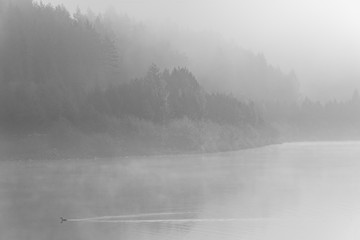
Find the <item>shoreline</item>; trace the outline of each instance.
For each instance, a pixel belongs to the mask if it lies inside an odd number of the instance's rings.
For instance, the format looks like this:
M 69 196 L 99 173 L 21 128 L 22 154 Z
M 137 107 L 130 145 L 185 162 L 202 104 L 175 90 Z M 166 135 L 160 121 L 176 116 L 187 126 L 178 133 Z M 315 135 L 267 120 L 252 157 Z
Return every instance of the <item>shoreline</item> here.
M 133 152 L 129 154 L 129 151 L 120 152 L 119 154 L 106 156 L 98 156 L 94 155 L 82 156 L 79 154 L 70 155 L 64 152 L 57 152 L 56 154 L 52 154 L 50 149 L 46 152 L 39 152 L 26 156 L 20 156 L 25 154 L 17 153 L 6 156 L 2 156 L 2 159 L 0 161 L 15 161 L 40 160 L 44 161 L 48 160 L 53 161 L 57 161 L 73 159 L 85 160 L 88 159 L 115 159 L 124 160 L 132 158 L 158 157 L 159 158 L 182 156 L 186 157 L 204 155 L 204 156 L 216 154 L 228 153 L 246 150 L 255 149 L 275 145 L 282 144 L 283 142 L 274 141 L 273 143 L 251 144 L 234 149 L 230 149 L 219 151 L 214 150 L 214 151 L 195 150 L 193 151 L 179 151 L 168 149 L 152 149 L 145 154 L 141 153 L 137 153 Z

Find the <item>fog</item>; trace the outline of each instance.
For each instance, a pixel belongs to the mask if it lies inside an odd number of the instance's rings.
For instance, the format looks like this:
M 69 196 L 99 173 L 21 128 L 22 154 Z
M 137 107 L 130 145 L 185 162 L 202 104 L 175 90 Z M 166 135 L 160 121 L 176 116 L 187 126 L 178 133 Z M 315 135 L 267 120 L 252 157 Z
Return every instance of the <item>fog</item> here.
M 359 74 L 358 17 L 355 13 L 356 2 L 334 2 L 323 4 L 319 2 L 241 2 L 231 1 L 191 2 L 162 1 L 82 2 L 33 2 L 29 0 L 2 0 L 0 19 L 0 127 L 2 146 L 7 156 L 36 157 L 77 157 L 97 156 L 106 157 L 122 155 L 191 152 L 212 152 L 234 150 L 285 141 L 359 139 L 360 99 L 357 91 Z
M 359 4 L 349 1 L 325 2 L 265 1 L 205 0 L 193 1 L 187 0 L 81 1 L 37 2 L 30 0 L 0 0 L 0 239 L 130 239 L 197 239 L 359 239 L 358 223 L 360 212 L 359 204 L 360 108 L 359 31 L 360 18 L 356 14 Z
M 327 100 L 335 98 L 342 99 L 348 99 L 353 89 L 360 87 L 360 69 L 357 65 L 360 61 L 360 18 L 357 10 L 360 8 L 360 2 L 352 0 L 334 0 L 328 1 L 318 0 L 314 1 L 278 0 L 269 1 L 263 0 L 247 1 L 225 0 L 221 1 L 217 0 L 212 1 L 198 0 L 194 1 L 156 0 L 152 1 L 140 0 L 131 1 L 127 0 L 120 1 L 108 0 L 104 1 L 90 0 L 51 0 L 46 2 L 64 5 L 75 12 L 77 5 L 85 11 L 89 8 L 96 12 L 107 11 L 109 7 L 147 24 L 153 23 L 175 25 L 198 31 L 211 31 L 219 34 L 225 38 L 236 43 L 240 46 L 255 52 L 263 53 L 271 64 L 279 67 L 285 72 L 293 70 L 295 71 L 301 84 L 302 93 L 314 99 Z

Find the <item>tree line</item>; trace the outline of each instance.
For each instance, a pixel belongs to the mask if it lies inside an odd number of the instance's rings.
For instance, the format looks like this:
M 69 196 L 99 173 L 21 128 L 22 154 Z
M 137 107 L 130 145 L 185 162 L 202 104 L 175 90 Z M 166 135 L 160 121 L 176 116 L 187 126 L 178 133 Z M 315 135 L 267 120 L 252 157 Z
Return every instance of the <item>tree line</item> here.
M 353 94 L 346 100 L 340 101 L 335 99 L 331 101 L 323 102 L 316 101 L 306 98 L 298 102 L 292 103 L 269 103 L 263 106 L 264 118 L 275 125 L 285 140 L 299 140 L 303 141 L 308 140 L 358 140 L 360 135 L 360 98 L 357 90 L 354 90 Z
M 24 2 L 20 4 L 9 4 L 1 11 L 0 58 L 0 129 L 3 140 L 15 139 L 15 143 L 22 146 L 30 141 L 48 144 L 39 148 L 35 146 L 37 152 L 50 148 L 57 153 L 81 142 L 85 142 L 87 152 L 93 144 L 102 145 L 105 141 L 110 147 L 120 144 L 125 152 L 132 148 L 135 153 L 140 141 L 144 150 L 153 144 L 152 149 L 164 149 L 193 151 L 200 150 L 214 151 L 219 150 L 228 150 L 256 143 L 258 136 L 272 128 L 262 120 L 261 113 L 252 102 L 239 100 L 230 94 L 218 93 L 210 93 L 203 88 L 193 74 L 185 67 L 166 68 L 162 70 L 155 64 L 150 65 L 144 76 L 125 80 L 126 70 L 120 62 L 124 60 L 121 50 L 117 45 L 116 38 L 99 19 L 93 22 L 79 12 L 72 15 L 62 6 L 54 7 L 40 3 Z M 110 151 L 107 146 L 103 152 Z
M 360 135 L 358 131 L 360 119 L 359 109 L 360 103 L 359 96 L 356 91 L 350 100 L 344 102 L 334 101 L 319 103 L 306 98 L 301 101 L 295 73 L 285 74 L 267 63 L 264 56 L 229 46 L 217 46 L 204 37 L 181 37 L 179 32 L 174 31 L 173 37 L 155 37 L 151 29 L 126 17 L 110 12 L 98 16 L 90 12 L 84 14 L 79 10 L 72 15 L 62 6 L 52 6 L 25 0 L 15 2 L 1 0 L 0 17 L 0 148 L 12 149 L 10 155 L 24 149 L 24 154 L 45 152 L 57 155 L 64 152 L 74 155 L 80 152 L 86 155 L 128 154 L 188 151 L 222 151 L 262 145 L 279 141 L 317 139 L 355 138 Z

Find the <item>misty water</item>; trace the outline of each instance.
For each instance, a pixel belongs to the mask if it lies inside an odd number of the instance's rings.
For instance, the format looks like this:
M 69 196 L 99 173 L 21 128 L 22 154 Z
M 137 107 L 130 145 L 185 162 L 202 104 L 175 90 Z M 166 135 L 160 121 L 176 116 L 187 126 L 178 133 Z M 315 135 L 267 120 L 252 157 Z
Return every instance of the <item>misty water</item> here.
M 0 161 L 0 239 L 18 239 L 38 240 L 49 239 L 132 239 L 136 240 L 147 239 L 215 239 L 358 239 L 360 235 L 360 142 L 334 142 L 332 143 L 297 143 L 277 145 L 236 152 L 206 155 L 159 157 L 137 157 L 117 159 L 107 159 L 44 161 L 33 160 L 21 161 Z M 60 217 L 73 219 L 121 215 L 134 215 L 120 218 L 106 218 L 113 221 L 84 221 L 60 223 Z

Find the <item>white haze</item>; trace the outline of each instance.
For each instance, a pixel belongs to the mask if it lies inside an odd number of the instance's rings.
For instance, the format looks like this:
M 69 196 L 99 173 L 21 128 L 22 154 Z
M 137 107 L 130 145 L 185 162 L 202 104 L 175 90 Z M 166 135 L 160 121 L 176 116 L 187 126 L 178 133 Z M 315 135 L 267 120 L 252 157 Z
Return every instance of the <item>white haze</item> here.
M 296 73 L 301 84 L 302 90 L 305 95 L 322 100 L 334 98 L 346 99 L 350 97 L 354 88 L 360 88 L 360 2 L 355 0 L 300 0 L 213 0 L 209 1 L 203 0 L 124 0 L 120 1 L 112 0 L 45 0 L 54 4 L 63 4 L 73 11 L 79 6 L 83 10 L 91 9 L 96 12 L 105 11 L 110 7 L 114 8 L 120 13 L 125 13 L 134 18 L 145 22 L 173 24 L 195 30 L 208 30 L 220 33 L 226 38 L 235 41 L 241 46 L 256 52 L 262 52 L 272 65 L 278 66 L 286 72 L 293 69 Z

